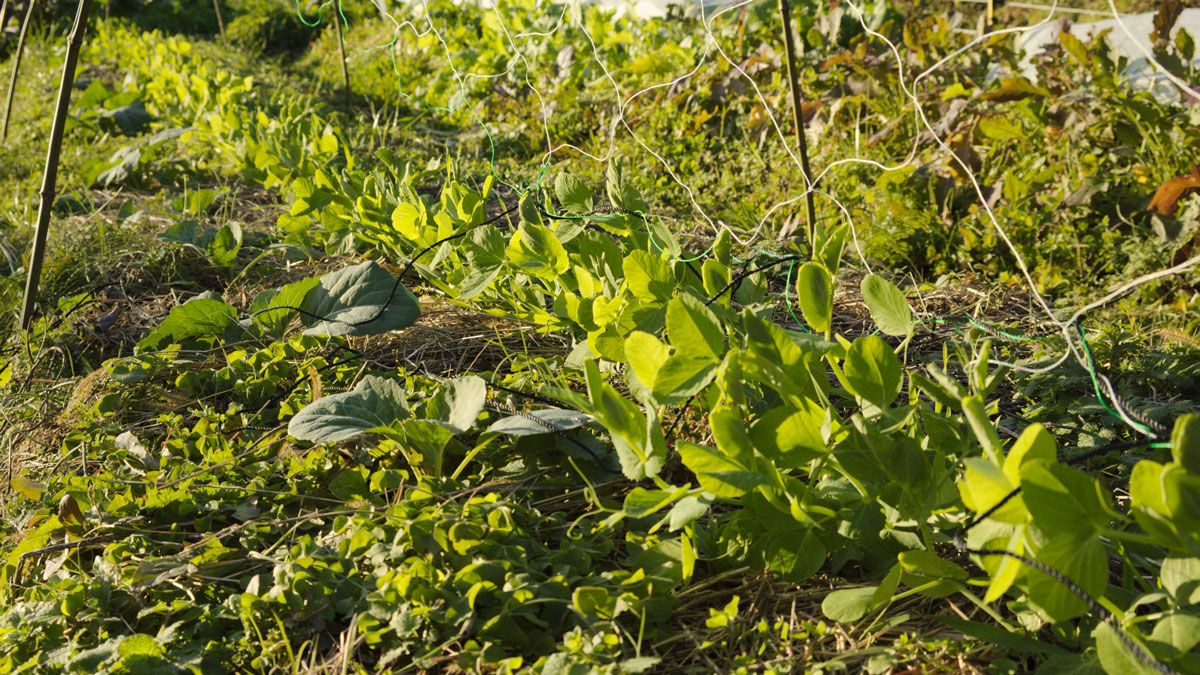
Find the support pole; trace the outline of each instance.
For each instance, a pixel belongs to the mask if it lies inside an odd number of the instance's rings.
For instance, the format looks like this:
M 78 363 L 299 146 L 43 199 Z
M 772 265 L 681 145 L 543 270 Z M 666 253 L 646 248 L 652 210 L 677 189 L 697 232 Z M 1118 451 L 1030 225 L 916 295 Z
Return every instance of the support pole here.
M 76 16 L 69 36 L 54 118 L 52 124 L 42 186 L 40 190 L 40 200 L 36 227 L 20 321 L 22 330 L 27 330 L 32 321 L 42 267 L 53 202 L 56 194 L 56 184 L 60 152 L 77 62 L 92 0 L 79 0 Z
M 6 140 L 17 81 L 25 43 L 32 16 L 35 0 L 28 0 L 27 6 L 14 56 L 13 65 L 6 99 L 4 121 L 0 133 L 0 140 Z
M 220 37 L 224 40 L 226 37 L 226 31 L 220 6 L 219 0 L 213 0 L 213 6 L 218 24 Z
M 2 41 L 3 30 L 7 23 L 9 0 L 3 0 L 0 4 L 0 41 Z
M 347 64 L 344 47 L 344 43 L 343 26 L 341 18 L 341 4 L 339 0 L 334 9 L 334 25 L 337 35 L 338 47 L 344 90 L 344 96 L 345 104 L 349 109 L 351 102 L 351 91 Z
M 815 256 L 817 235 L 816 224 L 813 174 L 810 167 L 802 108 L 802 94 L 799 87 L 789 0 L 779 0 L 779 8 L 782 20 L 790 90 L 792 99 L 795 130 L 807 192 L 806 201 L 808 228 L 808 235 L 811 255 Z

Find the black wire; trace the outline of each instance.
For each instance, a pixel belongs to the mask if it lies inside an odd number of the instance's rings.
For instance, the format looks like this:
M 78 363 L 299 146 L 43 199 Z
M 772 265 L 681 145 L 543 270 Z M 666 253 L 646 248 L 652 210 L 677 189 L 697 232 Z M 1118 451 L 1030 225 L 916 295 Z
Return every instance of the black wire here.
M 741 272 L 735 277 L 724 287 L 705 301 L 705 306 L 709 306 L 724 294 L 737 286 L 746 278 L 754 274 L 790 261 L 802 259 L 802 256 L 798 254 L 787 255 L 755 268 Z

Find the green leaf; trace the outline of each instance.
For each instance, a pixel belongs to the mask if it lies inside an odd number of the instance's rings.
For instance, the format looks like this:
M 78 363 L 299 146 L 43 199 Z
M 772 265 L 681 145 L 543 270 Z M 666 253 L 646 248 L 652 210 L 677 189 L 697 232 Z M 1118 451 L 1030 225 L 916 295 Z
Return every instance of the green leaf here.
M 971 638 L 1002 646 L 1022 654 L 1055 655 L 1070 655 L 1065 650 L 1043 641 L 1008 631 L 995 625 L 948 616 L 936 616 L 935 619 L 953 630 L 960 632 Z
M 968 579 L 968 573 L 961 567 L 928 551 L 918 549 L 901 552 L 898 556 L 898 560 L 903 570 L 910 573 L 928 577 L 958 580 L 962 581 Z
M 1000 467 L 990 460 L 982 457 L 971 457 L 963 460 L 965 468 L 962 481 L 958 485 L 964 504 L 979 515 L 992 509 L 1004 499 L 1009 498 L 1005 505 L 990 515 L 991 519 L 1012 524 L 1024 524 L 1028 518 L 1028 512 L 1020 495 L 1009 497 L 1017 486 L 1011 482 Z
M 1023 140 L 1027 137 L 1021 125 L 1005 117 L 998 116 L 980 118 L 977 129 L 985 136 L 991 139 L 1003 141 L 1008 140 Z
M 718 369 L 718 363 L 707 358 L 690 355 L 675 354 L 668 357 L 658 372 L 651 390 L 655 398 L 660 404 L 669 405 L 681 402 L 700 392 L 712 382 Z
M 1107 579 L 1107 561 L 1102 542 L 1095 536 L 1071 536 L 1063 533 L 1049 540 L 1037 553 L 1035 559 L 1055 570 L 1094 598 L 1098 598 L 1103 593 Z M 1067 586 L 1049 575 L 1035 569 L 1028 569 L 1027 574 L 1028 597 L 1055 621 L 1065 621 L 1082 615 L 1089 611 L 1087 603 L 1073 593 Z
M 866 336 L 855 340 L 848 351 L 844 367 L 845 378 L 851 392 L 880 409 L 886 409 L 899 394 L 902 382 L 903 371 L 899 360 L 884 340 L 877 336 Z
M 659 304 L 665 303 L 673 297 L 676 287 L 676 280 L 671 262 L 664 255 L 636 249 L 622 261 L 623 272 L 630 291 L 634 297 L 644 302 Z
M 1013 485 L 1019 484 L 1021 466 L 1030 461 L 1038 460 L 1055 461 L 1057 456 L 1057 448 L 1055 440 L 1041 424 L 1033 424 L 1026 428 L 1010 449 L 1004 461 L 1003 468 L 1004 474 Z
M 518 209 L 522 222 L 532 225 L 543 226 L 543 220 L 537 203 L 535 194 L 531 191 L 522 196 L 519 201 Z
M 390 428 L 409 415 L 405 391 L 397 381 L 370 375 L 362 380 L 352 391 L 327 396 L 313 402 L 298 412 L 289 423 L 288 432 L 292 437 L 316 443 L 336 442 Z
M 540 225 L 524 222 L 512 237 L 506 251 L 507 258 L 524 273 L 550 281 L 557 280 L 571 266 L 565 249 L 552 230 Z
M 604 380 L 595 361 L 589 360 L 586 365 L 586 377 L 589 395 L 597 421 L 609 431 L 624 474 L 628 479 L 637 480 L 657 475 L 666 462 L 666 446 L 657 414 L 652 410 L 642 411 L 633 403 L 622 396 Z
M 607 590 L 603 587 L 579 586 L 572 593 L 572 605 L 576 611 L 585 617 L 598 616 L 604 618 L 610 615 L 610 598 Z
M 241 226 L 236 223 L 223 225 L 217 232 L 210 246 L 210 252 L 214 264 L 220 267 L 231 267 L 235 261 L 242 244 L 242 233 Z
M 1023 500 L 1038 527 L 1051 536 L 1058 535 L 1087 536 L 1106 526 L 1111 517 L 1101 500 L 1099 489 L 1094 478 L 1083 472 L 1068 466 L 1043 460 L 1025 463 L 1020 470 L 1020 482 Z
M 307 312 L 300 317 L 306 328 L 305 335 L 372 335 L 405 328 L 413 324 L 420 315 L 420 306 L 415 296 L 392 275 L 372 260 L 323 275 L 316 286 L 307 293 L 300 307 Z
M 862 618 L 873 608 L 874 595 L 876 590 L 876 586 L 867 586 L 857 588 L 836 590 L 828 594 L 823 601 L 821 606 L 822 612 L 827 618 L 840 623 L 852 623 Z
M 682 294 L 672 298 L 667 307 L 666 321 L 668 336 L 677 354 L 719 362 L 724 351 L 724 333 L 720 323 L 715 314 L 698 299 L 690 294 Z
M 265 335 L 276 338 L 282 337 L 291 321 L 297 314 L 296 307 L 302 307 L 305 299 L 310 291 L 318 285 L 319 281 L 318 277 L 308 277 L 286 285 L 274 292 L 265 295 L 263 305 L 252 304 L 250 308 L 254 323 L 259 326 Z
M 588 415 L 578 411 L 555 408 L 550 408 L 511 416 L 500 419 L 487 428 L 486 432 L 493 432 L 516 436 L 538 435 L 573 429 L 587 424 L 592 418 Z
M 830 330 L 833 306 L 833 280 L 827 269 L 819 263 L 809 262 L 801 267 L 797 276 L 796 289 L 798 302 L 805 320 L 815 332 L 826 333 Z
M 695 521 L 707 512 L 710 506 L 713 495 L 709 493 L 703 493 L 699 496 L 686 496 L 673 506 L 669 514 L 669 531 L 676 531 Z
M 564 210 L 577 215 L 591 211 L 594 207 L 592 191 L 584 181 L 570 174 L 563 172 L 556 176 L 554 187 L 556 196 Z
M 1186 557 L 1178 555 L 1171 555 L 1164 559 L 1160 572 L 1160 580 L 1164 589 L 1181 605 L 1185 606 L 1194 605 L 1200 605 L 1200 557 Z
M 481 378 L 474 375 L 468 375 L 446 382 L 433 400 L 440 404 L 441 412 L 437 419 L 445 423 L 446 427 L 456 434 L 465 433 L 473 427 L 476 419 L 483 409 L 487 395 L 487 383 Z
M 896 336 L 907 336 L 912 330 L 911 312 L 903 293 L 891 282 L 876 274 L 868 274 L 861 283 L 861 290 L 864 302 L 867 306 L 874 321 L 884 334 Z
M 10 487 L 28 499 L 36 501 L 40 500 L 46 489 L 45 485 L 22 476 L 18 475 L 13 477 L 10 482 Z
M 640 331 L 632 331 L 625 339 L 625 358 L 639 381 L 648 387 L 653 387 L 656 378 L 663 365 L 671 353 L 670 348 L 653 335 Z
M 1148 639 L 1150 644 L 1167 653 L 1170 658 L 1175 658 L 1191 651 L 1200 641 L 1200 616 L 1194 613 L 1179 611 L 1175 611 L 1165 616 L 1157 622 L 1151 634 Z
M 206 298 L 195 298 L 181 305 L 176 306 L 155 330 L 137 344 L 137 351 L 141 353 L 158 350 L 172 343 L 178 343 L 186 338 L 199 337 L 219 337 L 224 335 L 228 329 L 236 325 L 236 309 L 221 300 Z
M 749 470 L 743 465 L 716 448 L 684 442 L 677 444 L 677 449 L 685 466 L 695 474 L 703 488 L 717 497 L 728 498 L 740 497 L 758 486 L 768 482 L 765 476 Z
M 671 504 L 687 492 L 683 489 L 671 490 L 649 490 L 640 487 L 636 487 L 627 494 L 622 508 L 630 518 L 642 518 L 650 515 Z
M 1105 622 L 1100 622 L 1092 634 L 1096 641 L 1096 646 L 1101 665 L 1107 675 L 1157 675 L 1158 670 L 1142 662 L 1123 642 L 1118 636 L 1112 626 Z M 1144 651 L 1146 647 L 1139 645 Z
M 1180 465 L 1190 474 L 1200 476 L 1200 416 L 1194 413 L 1188 413 L 1177 419 L 1172 435 L 1172 454 L 1174 461 Z
M 803 399 L 803 408 L 796 408 L 786 404 L 776 407 L 759 416 L 752 425 L 749 433 L 755 448 L 781 468 L 798 469 L 805 467 L 811 461 L 826 454 L 827 448 L 821 433 L 826 411 L 814 401 Z
M 647 208 L 646 204 L 636 189 L 630 184 L 625 162 L 619 157 L 609 162 L 606 172 L 606 191 L 611 203 L 620 208 L 632 212 L 646 213 Z

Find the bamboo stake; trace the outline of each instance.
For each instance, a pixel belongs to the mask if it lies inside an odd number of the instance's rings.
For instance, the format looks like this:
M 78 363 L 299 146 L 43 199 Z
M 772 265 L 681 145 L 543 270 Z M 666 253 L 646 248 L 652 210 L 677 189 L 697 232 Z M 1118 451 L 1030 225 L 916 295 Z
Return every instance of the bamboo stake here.
M 9 0 L 4 0 L 0 5 L 0 39 L 2 39 L 4 27 L 6 26 L 8 13 Z
M 226 37 L 226 32 L 221 10 L 219 0 L 213 0 L 213 5 L 219 29 L 219 33 L 223 41 Z
M 812 256 L 816 254 L 817 235 L 815 209 L 813 174 L 810 167 L 802 108 L 802 95 L 798 83 L 798 70 L 795 60 L 795 50 L 789 0 L 779 0 L 779 8 L 783 25 L 788 74 L 791 93 L 796 137 L 807 190 L 806 202 L 809 242 Z
M 79 0 L 76 16 L 69 36 L 55 112 L 52 125 L 40 197 L 39 210 L 20 321 L 21 329 L 27 330 L 32 320 L 43 261 L 53 201 L 56 194 L 56 184 L 60 152 L 78 57 L 92 0 Z
M 334 9 L 334 26 L 337 33 L 338 46 L 338 50 L 341 66 L 341 70 L 344 87 L 344 94 L 345 104 L 349 109 L 351 102 L 351 91 L 348 70 L 344 48 L 344 38 L 341 19 L 341 6 L 339 1 Z
M 32 19 L 32 14 L 35 0 L 28 0 L 27 6 L 17 44 L 9 86 L 6 99 L 4 121 L 0 133 L 0 140 L 6 140 L 16 85 L 18 80 L 18 76 L 28 29 Z

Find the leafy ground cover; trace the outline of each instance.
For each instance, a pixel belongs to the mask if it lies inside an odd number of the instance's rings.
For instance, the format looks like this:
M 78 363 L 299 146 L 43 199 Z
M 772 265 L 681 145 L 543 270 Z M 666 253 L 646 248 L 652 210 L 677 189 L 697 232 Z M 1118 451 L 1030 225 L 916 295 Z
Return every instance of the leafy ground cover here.
M 644 22 L 590 8 L 522 2 L 487 11 L 438 2 L 390 10 L 350 2 L 307 9 L 256 3 L 234 6 L 226 39 L 213 38 L 211 7 L 181 2 L 148 14 L 113 3 L 91 29 L 73 104 L 40 317 L 27 334 L 14 327 L 57 50 L 53 30 L 30 43 L 0 180 L 6 355 L 0 375 L 7 470 L 0 600 L 0 669 L 4 672 L 1049 672 L 1200 672 L 1200 504 L 1194 251 L 1199 200 L 1190 194 L 1200 108 L 1126 90 L 1102 40 L 1071 41 L 1040 57 L 1039 84 L 1008 75 L 1019 58 L 1004 35 L 973 46 L 962 15 L 944 7 L 804 5 L 798 31 L 820 219 L 804 223 L 804 176 L 792 166 L 782 43 L 773 7 L 758 3 L 707 18 L 688 11 Z M 1155 53 L 1179 77 L 1193 82 L 1191 38 L 1164 32 Z M 345 18 L 350 93 L 344 98 L 333 10 Z

